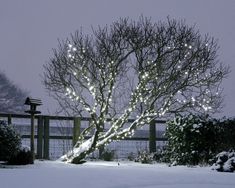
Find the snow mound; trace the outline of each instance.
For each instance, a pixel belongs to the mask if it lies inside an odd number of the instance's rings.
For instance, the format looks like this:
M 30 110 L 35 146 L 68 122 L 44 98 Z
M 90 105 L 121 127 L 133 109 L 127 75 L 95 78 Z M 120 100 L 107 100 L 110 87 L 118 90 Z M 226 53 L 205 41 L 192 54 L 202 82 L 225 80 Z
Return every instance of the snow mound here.
M 217 161 L 213 164 L 212 169 L 215 170 L 219 171 L 220 172 L 234 172 L 235 170 L 235 153 L 234 151 L 228 152 L 223 151 L 223 152 L 220 153 L 216 156 L 215 161 Z

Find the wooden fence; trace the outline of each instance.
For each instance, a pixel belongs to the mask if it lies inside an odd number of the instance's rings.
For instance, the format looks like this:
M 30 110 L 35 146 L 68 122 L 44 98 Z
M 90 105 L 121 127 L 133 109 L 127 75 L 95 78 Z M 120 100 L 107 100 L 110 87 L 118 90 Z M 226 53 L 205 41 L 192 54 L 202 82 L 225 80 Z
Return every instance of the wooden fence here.
M 88 117 L 77 117 L 57 116 L 35 115 L 35 119 L 37 122 L 37 135 L 36 133 L 35 138 L 37 141 L 37 148 L 36 155 L 38 159 L 49 159 L 49 148 L 50 139 L 64 139 L 62 140 L 68 139 L 72 140 L 73 145 L 74 144 L 76 143 L 81 130 L 81 122 L 90 122 L 90 118 Z M 156 137 L 156 125 L 159 124 L 164 124 L 167 122 L 163 120 L 156 120 L 150 124 L 149 133 L 149 137 L 137 137 L 127 138 L 123 139 L 125 140 L 149 141 L 149 148 L 150 152 L 156 150 L 156 141 L 167 141 L 166 138 L 162 137 Z M 53 120 L 57 120 L 61 121 L 66 120 L 73 121 L 72 136 L 56 135 L 50 135 L 50 121 Z M 12 124 L 14 118 L 21 119 L 26 119 L 30 120 L 31 116 L 30 115 L 18 114 L 10 114 L 0 113 L 0 118 L 5 118 L 8 123 L 8 124 Z M 23 138 L 30 138 L 30 131 L 29 134 L 24 134 L 20 136 Z M 130 119 L 129 118 L 128 123 L 130 123 L 134 121 L 134 119 Z

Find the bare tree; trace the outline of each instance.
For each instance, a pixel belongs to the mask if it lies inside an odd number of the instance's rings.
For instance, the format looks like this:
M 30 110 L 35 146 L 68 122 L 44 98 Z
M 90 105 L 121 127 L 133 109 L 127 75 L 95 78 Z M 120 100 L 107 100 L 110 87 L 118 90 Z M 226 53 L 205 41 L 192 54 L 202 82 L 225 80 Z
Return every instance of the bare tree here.
M 28 93 L 25 91 L 21 89 L 7 78 L 7 76 L 2 72 L 0 72 L 0 112 L 9 113 L 15 113 L 20 112 L 20 113 L 24 112 L 24 101 L 26 98 Z
M 66 104 L 66 108 L 90 116 L 92 120 L 89 126 L 81 134 L 78 141 L 73 150 L 60 159 L 73 163 L 78 163 L 95 150 L 113 141 L 133 135 L 135 130 L 155 118 L 162 117 L 168 113 L 185 112 L 200 112 L 204 113 L 215 112 L 220 108 L 222 100 L 220 86 L 221 81 L 229 73 L 229 68 L 221 64 L 217 58 L 217 41 L 207 35 L 203 37 L 192 27 L 186 25 L 184 21 L 180 21 L 169 19 L 165 22 L 152 23 L 150 19 L 141 17 L 137 22 L 126 19 L 121 19 L 110 26 L 93 30 L 93 35 L 89 36 L 78 31 L 65 41 L 59 42 L 58 49 L 54 49 L 54 55 L 45 66 L 44 83 L 47 89 L 52 92 L 61 103 Z M 135 121 L 128 126 L 124 125 L 131 116 Z M 92 132 L 92 137 L 87 140 L 83 139 Z M 104 126 L 108 127 L 105 131 Z

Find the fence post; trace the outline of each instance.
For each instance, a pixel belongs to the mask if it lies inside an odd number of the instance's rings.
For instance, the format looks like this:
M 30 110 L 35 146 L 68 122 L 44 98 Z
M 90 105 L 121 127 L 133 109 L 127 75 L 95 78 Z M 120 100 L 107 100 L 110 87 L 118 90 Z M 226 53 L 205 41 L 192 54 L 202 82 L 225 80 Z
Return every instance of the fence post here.
M 12 123 L 12 119 L 11 114 L 8 114 L 7 121 L 8 121 L 8 125 L 11 125 Z
M 49 116 L 44 116 L 44 147 L 43 158 L 45 159 L 49 159 Z
M 105 148 L 106 147 L 102 146 L 100 147 L 99 148 L 99 159 L 102 159 L 103 158 L 103 154 L 105 150 Z M 105 125 L 101 126 L 101 130 L 99 131 L 104 132 L 104 126 Z
M 73 146 L 77 143 L 79 135 L 80 135 L 80 131 L 81 121 L 80 117 L 74 117 L 73 132 Z
M 156 125 L 155 120 L 153 120 L 150 122 L 149 129 L 149 151 L 150 153 L 155 152 L 156 152 Z
M 35 127 L 34 126 L 35 114 L 32 113 L 31 116 L 31 128 L 30 143 L 30 147 L 33 160 L 34 162 L 35 158 L 35 142 L 34 144 L 35 138 Z
M 42 159 L 43 157 L 43 116 L 38 116 L 37 131 L 37 157 L 38 159 Z

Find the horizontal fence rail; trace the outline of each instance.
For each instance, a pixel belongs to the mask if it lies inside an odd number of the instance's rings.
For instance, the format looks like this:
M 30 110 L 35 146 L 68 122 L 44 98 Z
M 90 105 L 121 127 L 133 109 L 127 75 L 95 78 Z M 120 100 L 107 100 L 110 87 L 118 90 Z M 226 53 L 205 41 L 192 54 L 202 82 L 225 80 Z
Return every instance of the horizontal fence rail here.
M 91 119 L 88 117 L 79 117 L 57 116 L 36 115 L 35 118 L 36 123 L 36 127 L 34 139 L 36 143 L 36 155 L 38 159 L 52 159 L 58 157 L 63 154 L 70 150 L 77 140 L 80 133 L 86 126 L 85 124 L 90 122 Z M 126 142 L 122 144 L 117 144 L 111 143 L 110 145 L 116 150 L 120 150 L 120 148 L 124 148 L 124 145 L 130 145 L 128 150 L 123 149 L 127 154 L 128 152 L 132 153 L 133 148 L 140 151 L 140 148 L 148 149 L 150 151 L 156 151 L 156 144 L 159 142 L 163 142 L 163 147 L 167 139 L 163 135 L 164 131 L 156 131 L 156 125 L 162 125 L 166 124 L 166 120 L 155 120 L 153 125 L 150 125 L 148 130 L 137 130 L 134 137 L 124 139 L 120 142 Z M 2 118 L 8 122 L 8 124 L 12 124 L 21 135 L 22 139 L 28 140 L 26 144 L 28 144 L 30 137 L 30 126 L 29 124 L 31 116 L 24 114 L 10 114 L 0 113 L 0 118 Z M 23 119 L 27 120 L 27 125 L 19 121 Z M 126 123 L 131 123 L 135 121 L 134 119 L 129 119 Z M 62 145 L 62 152 L 58 147 Z M 119 151 L 120 155 L 124 156 L 124 154 L 120 151 Z M 53 154 L 52 150 L 54 150 L 54 152 L 59 154 Z M 53 122 L 57 122 L 54 125 Z M 106 121 L 110 121 L 109 119 Z

